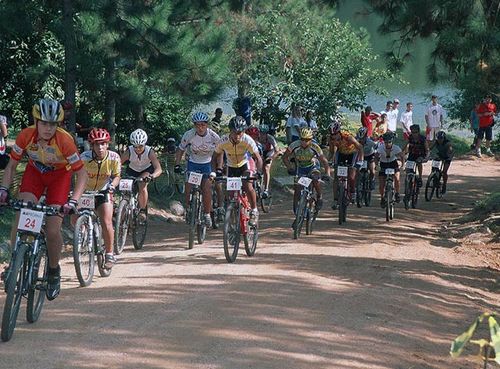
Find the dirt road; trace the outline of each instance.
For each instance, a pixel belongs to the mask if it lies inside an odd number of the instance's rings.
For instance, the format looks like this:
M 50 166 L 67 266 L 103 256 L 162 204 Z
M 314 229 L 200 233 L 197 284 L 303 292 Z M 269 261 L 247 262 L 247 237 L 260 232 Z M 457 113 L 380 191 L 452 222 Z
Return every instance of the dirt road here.
M 360 209 L 349 207 L 348 224 L 339 227 L 335 212 L 325 206 L 316 224 L 313 235 L 292 241 L 290 196 L 274 207 L 271 214 L 261 216 L 261 236 L 256 255 L 250 259 L 242 252 L 234 264 L 225 263 L 220 232 L 211 232 L 206 243 L 191 250 L 186 249 L 186 225 L 157 221 L 152 224 L 145 249 L 139 252 L 127 248 L 109 278 L 95 277 L 93 285 L 87 288 L 78 287 L 71 258 L 64 259 L 62 294 L 54 302 L 46 303 L 40 320 L 34 324 L 26 323 L 23 305 L 13 339 L 0 345 L 0 369 L 48 368 L 104 368 L 151 369 L 156 368 L 195 369 L 285 368 L 330 369 L 365 368 L 376 369 L 479 368 L 478 364 L 466 359 L 452 360 L 448 353 L 452 339 L 465 330 L 475 317 L 485 310 L 498 310 L 500 305 L 499 268 L 493 261 L 485 258 L 478 245 L 466 245 L 442 237 L 438 227 L 465 212 L 480 195 L 498 187 L 500 167 L 493 159 L 480 161 L 472 159 L 452 163 L 449 191 L 444 199 L 420 204 L 420 209 L 407 211 L 400 204 L 396 209 L 396 220 L 387 223 L 377 197 L 373 207 Z M 5 300 L 1 293 L 0 307 Z

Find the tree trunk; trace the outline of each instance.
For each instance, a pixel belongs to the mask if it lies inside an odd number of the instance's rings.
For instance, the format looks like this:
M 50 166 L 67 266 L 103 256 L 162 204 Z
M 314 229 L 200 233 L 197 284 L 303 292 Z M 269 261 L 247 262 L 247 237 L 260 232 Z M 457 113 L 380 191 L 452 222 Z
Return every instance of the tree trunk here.
M 115 120 L 116 110 L 116 98 L 114 85 L 115 79 L 114 66 L 114 62 L 110 61 L 107 66 L 105 72 L 106 87 L 105 88 L 105 103 L 104 120 L 105 128 L 107 129 L 111 136 L 112 143 L 116 143 L 115 137 L 116 133 L 116 124 Z
M 141 102 L 135 109 L 135 128 L 139 128 L 144 129 L 145 118 L 144 115 L 144 106 Z
M 75 61 L 76 45 L 74 24 L 73 20 L 74 14 L 73 0 L 64 0 L 63 5 L 63 25 L 64 33 L 65 65 L 65 101 L 70 102 L 73 106 L 72 113 L 67 120 L 67 129 L 74 134 L 76 131 L 76 111 L 75 107 L 76 83 L 76 65 Z

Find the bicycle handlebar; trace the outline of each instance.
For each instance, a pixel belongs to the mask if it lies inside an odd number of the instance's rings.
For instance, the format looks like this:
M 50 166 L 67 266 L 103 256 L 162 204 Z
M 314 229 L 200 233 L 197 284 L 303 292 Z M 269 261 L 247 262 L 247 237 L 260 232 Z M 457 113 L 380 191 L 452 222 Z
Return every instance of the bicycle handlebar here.
M 52 206 L 40 204 L 36 204 L 29 201 L 27 202 L 23 200 L 9 200 L 8 205 L 9 206 L 18 211 L 22 209 L 28 209 L 37 211 L 41 211 L 48 215 L 57 215 L 62 212 L 62 206 Z

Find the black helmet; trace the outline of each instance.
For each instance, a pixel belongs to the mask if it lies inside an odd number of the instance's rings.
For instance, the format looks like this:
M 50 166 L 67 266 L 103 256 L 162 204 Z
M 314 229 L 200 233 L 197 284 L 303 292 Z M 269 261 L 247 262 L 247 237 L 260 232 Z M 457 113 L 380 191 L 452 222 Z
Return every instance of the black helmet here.
M 244 118 L 240 116 L 236 116 L 230 119 L 228 126 L 230 130 L 233 130 L 239 132 L 243 132 L 248 127 Z
M 446 138 L 446 133 L 443 131 L 439 131 L 437 134 L 437 140 L 445 140 Z
M 420 132 L 420 126 L 417 124 L 412 124 L 410 127 L 410 131 L 413 132 L 417 133 Z
M 391 132 L 385 132 L 382 137 L 384 142 L 387 143 L 392 143 L 394 140 L 394 134 Z

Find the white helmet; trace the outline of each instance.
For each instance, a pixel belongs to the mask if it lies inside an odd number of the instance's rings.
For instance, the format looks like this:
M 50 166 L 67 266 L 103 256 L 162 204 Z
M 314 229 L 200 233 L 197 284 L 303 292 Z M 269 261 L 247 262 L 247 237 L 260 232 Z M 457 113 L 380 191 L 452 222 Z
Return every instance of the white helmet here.
M 137 129 L 131 133 L 130 138 L 130 143 L 134 146 L 145 145 L 148 139 L 147 133 L 143 130 L 141 129 Z

